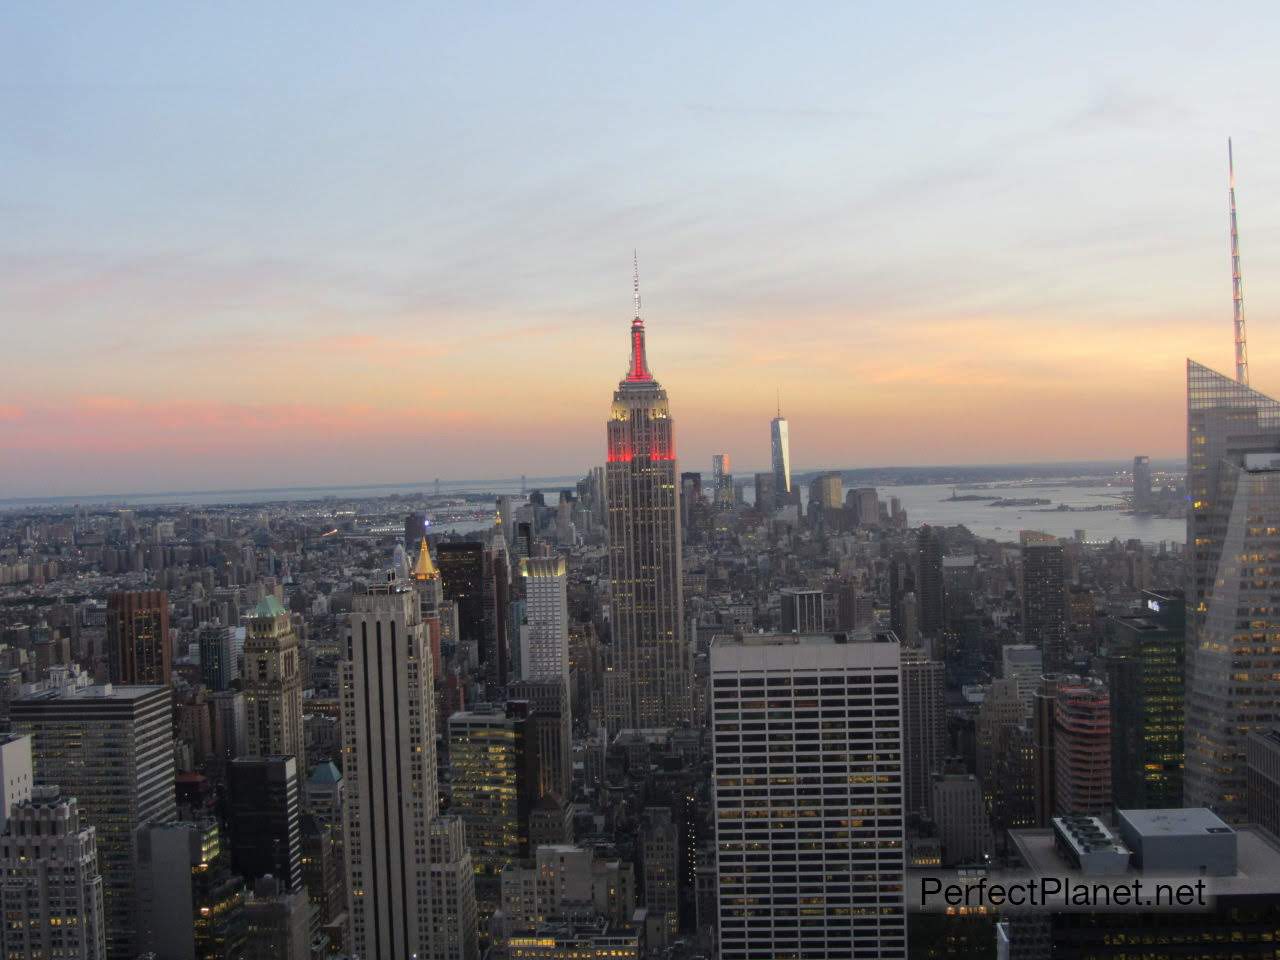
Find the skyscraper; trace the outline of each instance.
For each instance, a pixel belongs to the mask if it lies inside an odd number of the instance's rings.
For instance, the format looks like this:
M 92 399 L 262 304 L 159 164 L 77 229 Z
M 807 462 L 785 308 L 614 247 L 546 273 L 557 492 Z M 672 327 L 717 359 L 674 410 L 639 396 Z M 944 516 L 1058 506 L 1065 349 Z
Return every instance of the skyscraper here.
M 302 680 L 299 643 L 289 614 L 275 597 L 269 594 L 257 606 L 248 623 L 245 643 L 243 687 L 245 698 L 248 755 L 254 757 L 291 755 L 298 758 L 299 768 L 305 768 L 305 745 L 302 710 Z
M 1061 671 L 1068 663 L 1066 591 L 1063 548 L 1057 543 L 1028 543 L 1022 547 L 1023 567 L 1023 627 L 1024 641 L 1041 648 L 1044 670 L 1049 671 Z
M 1149 456 L 1141 455 L 1134 457 L 1132 473 L 1133 477 L 1133 488 L 1132 507 L 1135 512 L 1142 513 L 1150 511 L 1152 504 L 1152 488 L 1150 460 Z
M 1145 608 L 1141 615 L 1112 618 L 1107 624 L 1110 641 L 1106 663 L 1111 707 L 1112 795 L 1116 807 L 1145 809 L 1181 807 L 1184 754 L 1183 740 L 1185 701 L 1184 683 L 1185 607 L 1181 591 L 1144 592 Z
M 239 758 L 228 766 L 228 824 L 232 862 L 235 871 L 248 882 L 270 874 L 292 892 L 302 890 L 301 835 L 301 784 L 297 759 L 291 756 Z
M 109 596 L 106 623 L 109 676 L 113 683 L 169 685 L 171 679 L 172 652 L 169 641 L 169 611 L 168 594 L 161 590 L 117 592 Z
M 1061 681 L 1057 691 L 1053 737 L 1054 749 L 1055 808 L 1058 816 L 1081 814 L 1098 815 L 1108 812 L 1112 807 L 1111 784 L 1110 704 L 1108 692 L 1100 682 L 1072 678 Z
M 1280 582 L 1268 560 L 1280 549 L 1280 402 L 1188 359 L 1188 400 L 1187 547 L 1189 558 L 1187 605 L 1186 763 L 1183 795 L 1188 806 L 1208 806 L 1227 820 L 1241 820 L 1246 810 L 1245 740 L 1251 731 L 1274 722 L 1280 689 L 1280 614 L 1271 599 Z
M 478 661 L 484 664 L 488 654 L 485 638 L 485 551 L 483 543 L 476 541 L 443 541 L 438 544 L 436 561 L 443 586 L 444 599 L 457 606 L 458 634 L 456 640 L 460 645 L 475 650 Z
M 630 369 L 615 391 L 607 431 L 606 497 L 608 506 L 610 605 L 613 666 L 622 678 L 610 688 L 619 699 L 606 714 L 620 720 L 623 727 L 679 726 L 691 719 L 690 658 L 684 642 L 680 516 L 674 431 L 667 395 L 648 368 L 638 292 L 632 325 Z
M 932 775 L 943 768 L 947 743 L 947 720 L 944 684 L 945 674 L 943 662 L 930 659 L 920 648 L 901 647 L 901 656 L 903 739 L 903 792 L 905 809 L 909 812 L 924 812 L 929 806 Z
M 867 955 L 889 960 L 906 957 L 899 645 L 895 642 L 843 643 L 829 637 L 750 635 L 711 646 L 711 697 L 715 728 L 714 791 L 719 880 L 720 960 L 770 960 L 781 957 L 849 957 Z M 755 784 L 788 784 L 783 789 Z
M 733 478 L 731 468 L 731 459 L 728 453 L 713 454 L 713 490 L 712 494 L 714 502 L 719 505 L 732 503 L 733 493 Z
M 423 639 L 418 597 L 411 589 L 389 577 L 387 582 L 370 586 L 365 593 L 354 595 L 346 655 L 342 668 L 342 719 L 345 797 L 344 811 L 352 952 L 363 960 L 398 960 L 429 957 L 431 926 L 429 895 L 429 829 L 438 811 L 434 704 L 430 653 Z
M 16 700 L 10 708 L 13 731 L 30 735 L 37 784 L 58 786 L 64 795 L 76 797 L 83 821 L 95 827 L 100 870 L 103 876 L 108 956 L 114 960 L 133 960 L 139 954 L 135 834 L 145 823 L 174 821 L 176 813 L 172 693 L 167 686 L 89 685 L 69 682 L 51 684 L 48 688 Z
M 943 569 L 943 545 L 938 531 L 927 525 L 920 528 L 917 544 L 917 568 L 916 587 L 919 609 L 919 629 L 922 636 L 932 639 L 940 638 L 945 627 L 945 605 Z
M 786 588 L 780 592 L 780 632 L 785 633 L 811 634 L 824 632 L 824 611 L 823 594 L 821 590 Z
M 779 402 L 776 416 L 771 422 L 771 445 L 774 486 L 774 494 L 779 503 L 789 501 L 792 487 L 788 421 L 782 416 Z
M 521 561 L 520 570 L 525 586 L 525 611 L 527 626 L 521 645 L 521 678 L 527 680 L 559 680 L 568 688 L 569 682 L 569 626 L 566 565 L 563 557 L 526 559 Z
M 235 646 L 235 630 L 216 621 L 200 625 L 197 633 L 200 655 L 201 677 L 203 683 L 210 691 L 218 692 L 228 689 L 232 681 L 240 678 Z

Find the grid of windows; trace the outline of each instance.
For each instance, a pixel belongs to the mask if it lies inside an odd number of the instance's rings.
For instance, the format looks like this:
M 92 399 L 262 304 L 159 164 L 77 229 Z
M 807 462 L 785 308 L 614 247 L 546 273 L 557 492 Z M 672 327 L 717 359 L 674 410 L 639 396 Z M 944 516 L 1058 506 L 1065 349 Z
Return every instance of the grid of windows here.
M 716 823 L 719 877 L 719 931 L 722 960 L 785 960 L 905 957 L 904 865 L 900 678 L 897 643 L 836 644 L 824 637 L 779 645 L 729 643 L 733 655 L 717 656 L 724 648 L 712 648 L 712 695 L 714 726 Z

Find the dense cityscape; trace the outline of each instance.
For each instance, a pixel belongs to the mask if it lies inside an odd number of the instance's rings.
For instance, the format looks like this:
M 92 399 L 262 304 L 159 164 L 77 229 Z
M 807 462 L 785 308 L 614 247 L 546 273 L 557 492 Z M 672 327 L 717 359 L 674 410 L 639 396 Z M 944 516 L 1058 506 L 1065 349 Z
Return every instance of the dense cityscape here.
M 1187 542 L 1049 535 L 1029 526 L 1005 541 L 955 527 L 914 523 L 892 487 L 848 486 L 841 470 L 797 476 L 781 408 L 768 426 L 770 470 L 743 479 L 719 453 L 708 474 L 677 465 L 676 412 L 651 367 L 637 285 L 627 368 L 607 413 L 604 461 L 568 488 L 458 494 L 428 482 L 412 493 L 237 503 L 29 506 L 0 514 L 0 716 L 4 722 L 3 949 L 6 957 L 159 958 L 637 958 L 759 960 L 793 957 L 1118 956 L 1155 936 L 1164 955 L 1271 955 L 1280 907 L 1280 741 L 1269 565 L 1280 525 L 1280 405 L 1240 382 L 1188 361 L 1188 473 L 1155 472 L 1145 454 L 1106 477 L 1055 480 L 1103 487 L 1124 519 L 1186 513 Z M 1224 880 L 1212 912 L 1136 913 L 915 909 L 916 875 L 949 868 L 965 887 L 1005 874 L 1107 876 L 1181 869 Z M 934 485 L 936 496 L 1034 520 L 1045 498 L 1004 496 L 1002 484 Z
M 1280 399 L 1280 340 L 1264 309 L 1280 295 L 1271 117 L 1280 106 L 1269 8 L 1107 5 L 607 5 L 52 4 L 8 9 L 1 66 L 0 307 L 5 359 L 0 396 L 0 960 L 1280 960 Z M 1244 233 L 1259 323 L 1247 329 L 1239 210 L 1258 213 Z

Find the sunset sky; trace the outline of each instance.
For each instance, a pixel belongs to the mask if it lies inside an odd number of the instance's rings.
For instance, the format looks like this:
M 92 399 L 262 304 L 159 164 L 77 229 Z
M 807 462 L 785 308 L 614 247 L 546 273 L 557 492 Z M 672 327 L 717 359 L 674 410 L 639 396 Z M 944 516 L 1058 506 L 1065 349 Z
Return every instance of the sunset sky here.
M 1231 370 L 1231 312 L 1226 209 L 1226 137 L 1234 136 L 1253 386 L 1280 393 L 1280 14 L 1273 3 L 1209 4 L 775 4 L 667 5 L 214 3 L 8 4 L 0 31 L 0 357 L 0 497 L 578 473 L 602 461 L 610 393 L 626 370 L 632 250 L 638 249 L 651 367 L 670 393 L 682 468 L 709 471 L 712 452 L 726 449 L 740 472 L 765 466 L 775 391 L 780 389 L 797 468 L 1184 455 L 1184 357 Z

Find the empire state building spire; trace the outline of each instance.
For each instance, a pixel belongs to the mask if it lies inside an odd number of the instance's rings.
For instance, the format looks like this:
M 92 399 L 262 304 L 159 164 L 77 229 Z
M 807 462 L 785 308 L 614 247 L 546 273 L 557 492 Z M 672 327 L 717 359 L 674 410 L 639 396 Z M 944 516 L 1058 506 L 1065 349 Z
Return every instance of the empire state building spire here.
M 638 271 L 638 256 L 633 251 L 633 296 L 635 312 L 631 327 L 631 355 L 629 371 L 626 380 L 630 382 L 652 382 L 653 377 L 647 366 L 644 323 L 640 316 L 641 306 Z

